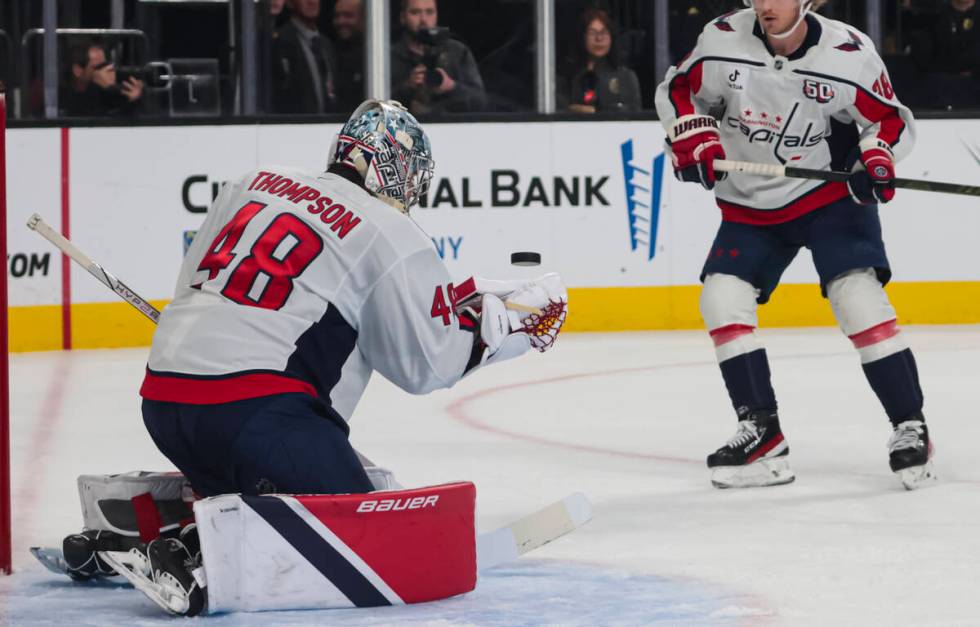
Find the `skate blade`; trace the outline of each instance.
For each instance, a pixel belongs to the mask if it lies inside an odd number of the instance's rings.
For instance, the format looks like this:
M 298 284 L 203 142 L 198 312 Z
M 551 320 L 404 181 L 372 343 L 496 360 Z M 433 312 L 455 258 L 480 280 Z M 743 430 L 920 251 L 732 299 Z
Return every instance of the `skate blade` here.
M 789 467 L 787 455 L 778 457 L 762 459 L 744 466 L 721 466 L 711 469 L 711 482 L 714 487 L 722 489 L 731 488 L 762 487 L 787 484 L 795 481 L 795 475 Z
M 147 567 L 146 558 L 134 549 L 128 552 L 110 551 L 100 551 L 99 556 L 117 572 L 130 582 L 137 589 L 153 602 L 168 613 L 175 615 L 183 615 L 187 610 L 189 603 L 186 597 L 176 594 L 166 586 L 152 580 L 145 571 Z
M 922 465 L 911 467 L 895 472 L 901 481 L 906 490 L 913 490 L 928 486 L 936 482 L 938 478 L 931 459 Z
M 43 565 L 51 572 L 63 575 L 68 575 L 68 566 L 63 557 L 62 550 L 57 548 L 41 547 L 30 547 L 30 553 Z

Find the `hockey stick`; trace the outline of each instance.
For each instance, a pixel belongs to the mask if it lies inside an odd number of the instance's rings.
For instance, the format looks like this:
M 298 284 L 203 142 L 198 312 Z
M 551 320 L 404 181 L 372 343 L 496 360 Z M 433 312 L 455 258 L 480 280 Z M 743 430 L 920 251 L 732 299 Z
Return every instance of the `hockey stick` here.
M 819 180 L 834 182 L 846 182 L 850 174 L 846 172 L 827 170 L 820 170 L 787 166 L 738 161 L 726 160 L 714 160 L 714 166 L 716 170 L 726 172 L 738 172 L 763 176 L 799 178 Z M 974 186 L 962 184 L 931 181 L 919 179 L 895 178 L 894 183 L 896 188 L 903 188 L 931 192 L 936 192 L 974 196 L 980 196 L 980 186 Z
M 592 508 L 587 498 L 582 493 L 573 493 L 563 499 L 499 529 L 479 535 L 477 541 L 477 563 L 479 572 L 513 561 L 522 555 L 538 548 L 582 526 L 592 518 Z
M 90 258 L 67 239 L 47 224 L 38 214 L 34 214 L 27 222 L 28 228 L 37 232 L 89 272 L 97 279 L 155 323 L 159 320 L 160 312 L 148 302 Z

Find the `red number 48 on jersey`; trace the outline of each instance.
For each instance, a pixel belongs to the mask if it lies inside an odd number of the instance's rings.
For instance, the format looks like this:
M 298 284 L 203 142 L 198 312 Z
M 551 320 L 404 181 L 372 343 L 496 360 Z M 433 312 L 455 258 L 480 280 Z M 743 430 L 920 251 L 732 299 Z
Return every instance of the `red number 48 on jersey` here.
M 280 213 L 256 238 L 249 251 L 228 276 L 221 291 L 222 296 L 240 304 L 274 310 L 282 309 L 293 289 L 293 282 L 323 250 L 323 241 L 320 235 L 300 218 L 290 213 Z M 240 242 L 247 226 L 267 205 L 255 201 L 244 204 L 213 240 L 198 267 L 198 271 L 208 271 L 207 281 L 214 281 L 221 271 L 230 266 L 238 255 L 233 252 Z M 200 288 L 200 283 L 192 287 Z

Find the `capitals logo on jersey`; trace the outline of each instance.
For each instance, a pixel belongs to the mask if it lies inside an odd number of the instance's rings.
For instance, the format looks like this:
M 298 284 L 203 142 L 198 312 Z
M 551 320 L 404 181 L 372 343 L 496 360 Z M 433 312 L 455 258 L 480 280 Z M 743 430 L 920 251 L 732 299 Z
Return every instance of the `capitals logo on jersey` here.
M 859 51 L 863 45 L 857 34 L 849 30 L 848 33 L 850 37 L 850 41 L 847 42 L 834 47 L 838 50 L 849 52 Z
M 738 112 L 736 116 L 729 115 L 725 121 L 728 127 L 739 131 L 749 144 L 768 144 L 773 146 L 773 154 L 781 164 L 800 159 L 799 149 L 811 149 L 821 144 L 825 136 L 822 130 L 814 131 L 814 123 L 810 122 L 799 132 L 789 132 L 800 105 L 797 101 L 789 113 L 785 115 L 747 109 Z M 796 149 L 796 155 L 785 154 L 784 149 Z

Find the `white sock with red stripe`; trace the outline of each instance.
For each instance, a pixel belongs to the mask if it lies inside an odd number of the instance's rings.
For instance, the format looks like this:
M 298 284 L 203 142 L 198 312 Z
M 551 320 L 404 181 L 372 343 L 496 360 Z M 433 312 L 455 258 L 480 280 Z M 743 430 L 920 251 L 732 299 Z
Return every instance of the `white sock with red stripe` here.
M 871 386 L 881 402 L 890 420 L 896 424 L 910 416 L 921 412 L 923 401 L 915 360 L 904 337 L 900 332 L 895 311 L 887 297 L 874 269 L 867 268 L 846 273 L 828 284 L 827 295 L 841 328 L 850 339 L 860 355 L 863 370 Z
M 700 303 L 701 313 L 715 346 L 715 351 L 724 380 L 736 412 L 764 409 L 776 411 L 776 403 L 770 380 L 770 373 L 766 353 L 755 332 L 758 323 L 756 314 L 758 290 L 748 282 L 732 275 L 714 273 L 705 277 Z

